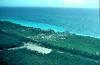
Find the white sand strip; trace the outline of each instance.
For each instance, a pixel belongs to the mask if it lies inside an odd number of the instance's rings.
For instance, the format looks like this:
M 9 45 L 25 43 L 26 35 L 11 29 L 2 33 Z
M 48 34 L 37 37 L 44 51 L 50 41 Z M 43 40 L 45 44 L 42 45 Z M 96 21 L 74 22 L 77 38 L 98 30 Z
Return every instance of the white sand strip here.
M 24 45 L 20 47 L 10 48 L 7 50 L 15 50 L 19 49 L 26 48 L 29 50 L 36 51 L 39 53 L 46 54 L 50 53 L 52 50 L 53 49 L 49 49 L 44 47 L 38 46 L 40 45 L 33 44 L 30 42 L 28 43 L 24 43 Z

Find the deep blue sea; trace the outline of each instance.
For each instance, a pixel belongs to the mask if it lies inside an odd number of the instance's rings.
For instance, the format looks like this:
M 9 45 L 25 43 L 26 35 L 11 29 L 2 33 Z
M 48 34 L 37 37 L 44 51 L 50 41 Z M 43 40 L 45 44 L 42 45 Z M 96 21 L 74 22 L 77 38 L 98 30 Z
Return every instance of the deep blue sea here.
M 49 8 L 43 7 L 45 8 L 39 7 L 32 7 L 34 8 L 30 7 L 29 8 L 27 7 L 0 7 L 0 19 L 3 20 L 8 20 L 14 23 L 20 24 L 24 26 L 35 27 L 43 29 L 52 29 L 56 31 L 62 32 L 65 31 L 76 34 L 81 35 L 91 36 L 94 37 L 99 37 L 100 39 L 100 29 L 99 14 L 99 9 L 95 9 L 83 8 Z

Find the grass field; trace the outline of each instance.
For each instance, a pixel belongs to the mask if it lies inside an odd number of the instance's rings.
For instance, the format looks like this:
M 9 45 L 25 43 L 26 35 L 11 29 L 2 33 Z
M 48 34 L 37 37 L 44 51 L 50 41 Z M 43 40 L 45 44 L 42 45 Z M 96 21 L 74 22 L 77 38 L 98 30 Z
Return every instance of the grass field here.
M 55 32 L 52 30 L 42 30 L 38 28 L 25 27 L 18 24 L 11 23 L 6 21 L 0 21 L 0 64 L 5 65 L 100 65 L 100 39 L 87 36 L 83 36 L 72 34 L 68 32 Z M 33 51 L 26 48 L 11 50 L 9 50 L 7 49 L 19 47 L 24 45 L 24 43 L 29 43 L 30 41 L 33 45 L 34 44 L 47 48 L 52 49 L 52 52 L 47 54 L 42 54 L 37 51 Z

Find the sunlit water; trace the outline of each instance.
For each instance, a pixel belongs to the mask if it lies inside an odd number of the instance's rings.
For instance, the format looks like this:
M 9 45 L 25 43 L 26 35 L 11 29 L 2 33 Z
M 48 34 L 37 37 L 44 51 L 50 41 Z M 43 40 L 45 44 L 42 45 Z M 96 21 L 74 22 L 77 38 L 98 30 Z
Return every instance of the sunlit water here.
M 20 24 L 24 26 L 34 27 L 43 29 L 47 30 L 49 29 L 53 29 L 53 30 L 62 32 L 64 31 L 68 31 L 68 32 L 80 35 L 84 35 L 89 36 L 96 37 L 100 38 L 100 30 L 99 15 L 99 10 L 97 9 L 87 9 L 83 8 L 85 9 L 78 8 L 74 9 L 76 8 L 0 8 L 0 19 L 8 20 L 14 23 L 16 23 Z

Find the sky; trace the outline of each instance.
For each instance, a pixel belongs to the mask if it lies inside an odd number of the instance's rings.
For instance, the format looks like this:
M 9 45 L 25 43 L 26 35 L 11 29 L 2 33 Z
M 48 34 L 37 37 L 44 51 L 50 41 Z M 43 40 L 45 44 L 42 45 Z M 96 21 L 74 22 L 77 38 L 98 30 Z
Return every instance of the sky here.
M 99 0 L 0 0 L 0 7 L 5 7 L 3 6 L 8 7 L 65 7 L 78 8 L 99 8 L 99 3 L 100 5 Z

